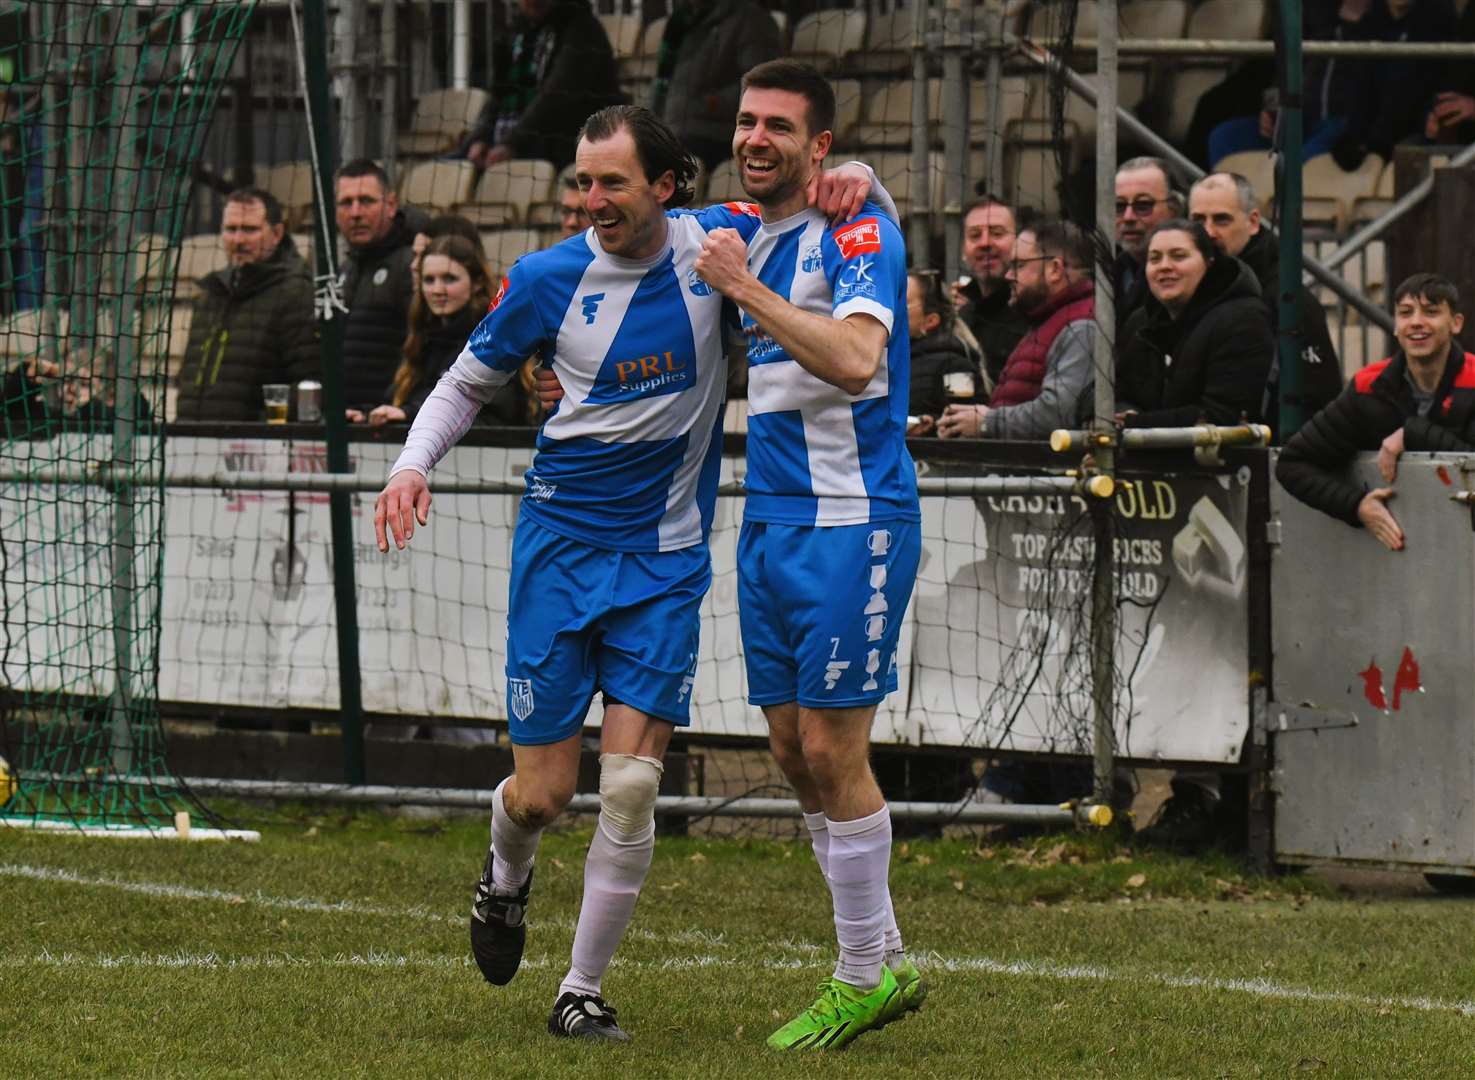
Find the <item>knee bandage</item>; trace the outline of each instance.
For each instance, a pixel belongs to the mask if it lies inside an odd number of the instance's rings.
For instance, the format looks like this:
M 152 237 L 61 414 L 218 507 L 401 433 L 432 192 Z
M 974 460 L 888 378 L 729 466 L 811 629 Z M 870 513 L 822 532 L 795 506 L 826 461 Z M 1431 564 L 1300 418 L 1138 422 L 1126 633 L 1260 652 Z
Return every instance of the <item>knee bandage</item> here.
M 652 825 L 656 800 L 663 767 L 658 759 L 627 754 L 606 753 L 600 756 L 600 794 L 601 810 L 611 829 L 626 835 L 634 835 L 643 832 Z

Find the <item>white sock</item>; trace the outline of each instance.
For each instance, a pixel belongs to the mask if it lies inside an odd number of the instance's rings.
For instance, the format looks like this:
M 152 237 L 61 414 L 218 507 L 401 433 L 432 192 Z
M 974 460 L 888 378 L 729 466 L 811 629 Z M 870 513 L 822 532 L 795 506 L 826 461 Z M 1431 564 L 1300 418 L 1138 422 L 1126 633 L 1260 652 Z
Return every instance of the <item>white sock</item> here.
M 809 831 L 813 850 L 827 886 L 830 884 L 828 868 L 830 837 L 824 812 L 802 813 L 806 827 Z M 906 962 L 905 949 L 895 916 L 893 903 L 888 888 L 886 899 L 885 946 L 885 963 L 894 970 Z
M 653 820 L 636 834 L 621 833 L 611 828 L 605 814 L 601 812 L 585 863 L 583 896 L 572 952 L 572 965 L 559 990 L 560 994 L 571 991 L 584 994 L 599 994 L 603 976 L 633 915 L 641 887 L 651 864 L 655 832 Z
M 834 977 L 863 989 L 873 989 L 880 981 L 885 948 L 888 901 L 888 877 L 892 830 L 888 807 L 884 806 L 874 814 L 850 821 L 826 821 L 829 835 L 828 865 L 839 951 Z
M 529 830 L 516 823 L 507 813 L 504 802 L 504 790 L 512 777 L 507 777 L 494 792 L 491 826 L 491 842 L 493 854 L 493 886 L 498 892 L 513 893 L 518 891 L 526 881 L 531 870 L 542 830 Z

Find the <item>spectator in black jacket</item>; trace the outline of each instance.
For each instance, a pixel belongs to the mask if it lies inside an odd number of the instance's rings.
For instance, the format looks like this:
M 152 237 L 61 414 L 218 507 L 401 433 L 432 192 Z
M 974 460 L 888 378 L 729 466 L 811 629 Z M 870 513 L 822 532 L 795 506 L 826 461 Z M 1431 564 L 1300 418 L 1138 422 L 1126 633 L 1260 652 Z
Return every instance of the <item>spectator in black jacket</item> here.
M 951 299 L 944 290 L 941 276 L 936 271 L 916 270 L 909 273 L 907 291 L 911 362 L 910 385 L 908 412 L 916 423 L 909 422 L 907 435 L 918 436 L 932 434 L 935 428 L 934 418 L 941 415 L 949 401 L 972 396 L 978 372 L 966 346 L 955 333 L 956 313 Z
M 984 356 L 984 369 L 989 385 L 995 383 L 1012 351 L 1027 331 L 1029 324 L 1010 304 L 1011 290 L 1005 275 L 1012 258 L 1017 229 L 1015 208 L 984 194 L 965 207 L 962 257 L 971 275 L 955 285 L 953 298 L 960 319 L 969 329 L 981 348 Z
M 1226 425 L 1260 420 L 1263 395 L 1275 344 L 1255 274 L 1240 261 L 1221 253 L 1201 227 L 1186 220 L 1172 219 L 1156 227 L 1148 238 L 1146 268 L 1149 295 L 1142 307 L 1129 318 L 1119 350 L 1117 398 L 1124 426 L 1177 427 L 1205 423 Z
M 1189 212 L 1191 220 L 1202 226 L 1221 251 L 1244 262 L 1255 274 L 1273 328 L 1279 328 L 1280 270 L 1278 243 L 1268 230 L 1262 228 L 1256 193 L 1248 178 L 1232 173 L 1214 173 L 1199 180 L 1189 191 Z M 1332 343 L 1324 308 L 1307 287 L 1299 286 L 1297 294 L 1303 375 L 1303 403 L 1307 416 L 1325 407 L 1342 391 L 1341 368 Z M 1279 358 L 1277 353 L 1267 382 L 1262 414 L 1274 428 L 1279 400 Z
M 270 193 L 249 187 L 229 194 L 223 210 L 221 240 L 230 265 L 199 280 L 200 295 L 193 306 L 189 337 L 178 380 L 177 420 L 185 421 L 250 422 L 264 419 L 263 385 L 271 383 L 291 383 L 321 374 L 312 274 L 285 230 L 282 206 Z
M 386 172 L 370 159 L 356 159 L 341 166 L 335 178 L 336 221 L 349 246 L 342 277 L 343 295 L 348 307 L 343 333 L 343 381 L 346 407 L 366 413 L 378 404 L 401 359 L 401 346 L 407 333 L 409 308 L 414 294 L 412 238 L 429 224 L 425 213 L 413 208 L 400 208 Z
M 513 24 L 510 49 L 495 68 L 502 77 L 474 127 L 466 157 L 480 168 L 514 158 L 546 159 L 561 167 L 573 159 L 576 136 L 586 117 L 606 106 L 621 102 L 616 62 L 608 37 L 587 0 L 520 0 L 520 19 Z
M 1391 551 L 1404 548 L 1405 535 L 1385 503 L 1395 494 L 1392 486 L 1371 490 L 1347 477 L 1347 467 L 1357 452 L 1377 450 L 1380 473 L 1389 485 L 1396 479 L 1398 457 L 1405 451 L 1475 452 L 1475 356 L 1464 351 L 1455 338 L 1464 326 L 1456 287 L 1437 274 L 1421 273 L 1406 279 L 1395 291 L 1395 335 L 1401 350 L 1392 357 L 1361 369 L 1341 396 L 1316 415 L 1289 440 L 1278 462 L 1276 475 L 1283 488 L 1303 502 L 1351 525 L 1364 527 Z
M 1435 94 L 1425 120 L 1424 135 L 1428 141 L 1438 143 L 1468 144 L 1475 141 L 1475 65 L 1466 58 L 1445 62 L 1435 82 Z M 1459 19 L 1454 40 L 1463 43 L 1475 43 L 1475 4 L 1467 3 Z

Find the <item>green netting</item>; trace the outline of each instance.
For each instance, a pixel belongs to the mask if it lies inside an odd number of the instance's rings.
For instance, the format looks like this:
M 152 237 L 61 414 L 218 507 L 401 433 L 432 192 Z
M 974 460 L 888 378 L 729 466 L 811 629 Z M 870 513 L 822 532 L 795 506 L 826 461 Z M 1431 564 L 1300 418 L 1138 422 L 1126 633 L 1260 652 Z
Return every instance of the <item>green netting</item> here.
M 162 428 L 166 344 L 180 237 L 193 170 L 216 101 L 253 8 L 253 0 L 156 3 L 40 0 L 0 10 L 0 302 L 4 429 L 0 444 L 0 578 L 4 615 L 0 636 L 0 749 L 21 782 L 2 810 L 7 823 L 163 827 L 190 801 L 167 767 L 159 717 L 157 685 L 163 511 Z M 148 483 L 111 482 L 122 476 L 153 477 Z

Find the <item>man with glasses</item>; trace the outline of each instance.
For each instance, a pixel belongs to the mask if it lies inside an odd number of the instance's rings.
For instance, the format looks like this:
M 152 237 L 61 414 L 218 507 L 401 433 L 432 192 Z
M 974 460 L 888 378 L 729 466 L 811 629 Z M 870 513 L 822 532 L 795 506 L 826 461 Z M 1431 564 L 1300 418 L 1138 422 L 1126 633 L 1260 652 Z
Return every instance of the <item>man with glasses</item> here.
M 1118 330 L 1124 326 L 1129 315 L 1142 305 L 1147 295 L 1145 268 L 1148 236 L 1156 225 L 1184 214 L 1182 196 L 1172 189 L 1167 163 L 1158 157 L 1142 156 L 1125 161 L 1118 169 L 1115 178 L 1115 236 L 1118 249 L 1115 267 L 1115 317 Z
M 1073 425 L 1078 399 L 1092 378 L 1094 287 L 1091 277 L 1092 247 L 1088 237 L 1073 223 L 1052 220 L 1019 231 L 1006 275 L 1011 288 L 1011 305 L 1031 326 L 1008 358 L 988 405 L 949 405 L 937 424 L 940 438 L 1047 439 L 1052 430 Z

